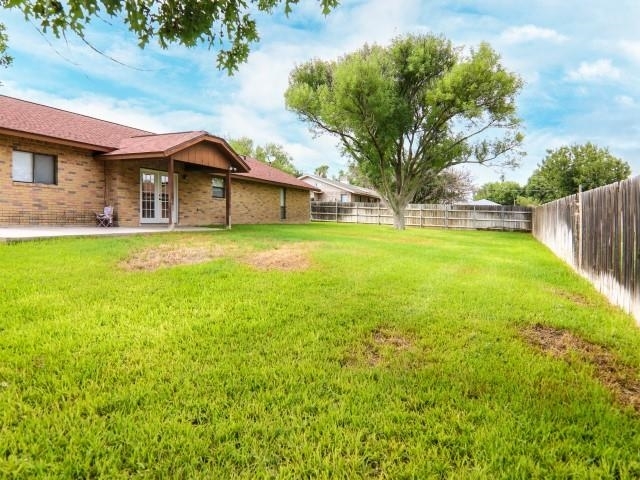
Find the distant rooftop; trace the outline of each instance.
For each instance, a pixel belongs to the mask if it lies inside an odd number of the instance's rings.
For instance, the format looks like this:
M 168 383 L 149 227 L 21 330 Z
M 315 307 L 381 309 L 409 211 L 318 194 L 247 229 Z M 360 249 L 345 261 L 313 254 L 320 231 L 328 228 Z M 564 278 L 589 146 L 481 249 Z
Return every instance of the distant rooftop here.
M 371 189 L 353 185 L 347 183 L 334 180 L 315 175 L 310 174 L 306 174 L 299 177 L 300 180 L 309 179 L 327 184 L 339 189 L 358 195 L 363 195 L 380 199 L 380 195 L 375 191 Z

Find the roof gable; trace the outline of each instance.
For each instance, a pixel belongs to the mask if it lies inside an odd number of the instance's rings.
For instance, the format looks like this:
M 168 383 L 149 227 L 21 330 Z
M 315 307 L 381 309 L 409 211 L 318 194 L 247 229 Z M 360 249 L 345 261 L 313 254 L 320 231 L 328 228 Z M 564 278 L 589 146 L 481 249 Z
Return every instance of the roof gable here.
M 162 134 L 154 134 L 134 137 L 123 139 L 118 148 L 99 157 L 111 160 L 120 160 L 150 158 L 166 158 L 170 157 L 183 162 L 217 168 L 226 169 L 230 166 L 238 172 L 247 172 L 249 168 L 242 158 L 221 138 L 211 135 L 205 131 L 191 131 Z

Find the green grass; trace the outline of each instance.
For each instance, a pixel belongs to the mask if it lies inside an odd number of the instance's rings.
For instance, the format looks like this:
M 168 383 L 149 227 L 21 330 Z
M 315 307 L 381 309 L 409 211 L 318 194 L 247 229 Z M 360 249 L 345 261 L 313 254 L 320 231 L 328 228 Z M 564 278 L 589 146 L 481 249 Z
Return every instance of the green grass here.
M 640 415 L 622 404 L 594 377 L 594 367 L 576 357 L 571 361 L 555 358 L 527 345 L 518 331 L 538 323 L 567 329 L 587 340 L 607 347 L 625 364 L 640 369 L 640 332 L 631 318 L 610 305 L 585 282 L 527 234 L 417 230 L 398 232 L 382 227 L 314 224 L 310 225 L 236 227 L 228 232 L 85 239 L 68 239 L 0 245 L 0 478 L 640 478 Z M 285 248 L 292 242 L 312 242 L 310 269 L 291 272 L 257 270 L 231 257 L 151 271 L 125 271 L 117 265 L 133 252 L 163 243 L 191 241 L 195 239 L 245 249 Z M 375 343 L 375 332 L 404 339 L 402 347 Z

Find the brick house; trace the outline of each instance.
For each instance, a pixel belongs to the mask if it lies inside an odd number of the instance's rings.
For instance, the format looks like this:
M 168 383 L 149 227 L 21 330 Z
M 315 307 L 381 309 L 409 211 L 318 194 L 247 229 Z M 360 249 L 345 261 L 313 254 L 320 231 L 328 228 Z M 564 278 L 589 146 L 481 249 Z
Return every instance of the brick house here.
M 313 187 L 281 171 L 250 158 L 239 156 L 224 139 L 202 131 L 157 134 L 50 107 L 0 95 L 0 225 L 19 224 L 90 224 L 105 205 L 113 205 L 118 225 L 175 224 L 187 226 L 240 223 L 302 223 L 310 220 L 309 193 Z
M 305 174 L 297 178 L 306 183 L 315 190 L 310 193 L 312 201 L 331 202 L 356 202 L 377 203 L 381 201 L 380 195 L 373 190 L 321 177 L 317 175 Z

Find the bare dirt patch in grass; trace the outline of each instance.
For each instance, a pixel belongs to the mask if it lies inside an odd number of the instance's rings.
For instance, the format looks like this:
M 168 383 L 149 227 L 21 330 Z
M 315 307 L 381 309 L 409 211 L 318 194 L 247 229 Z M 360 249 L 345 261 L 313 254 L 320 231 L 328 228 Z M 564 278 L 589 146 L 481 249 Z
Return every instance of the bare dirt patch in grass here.
M 220 244 L 205 240 L 198 240 L 186 239 L 149 247 L 134 252 L 119 264 L 121 268 L 131 271 L 154 271 L 160 268 L 203 263 L 220 258 L 230 258 L 249 265 L 259 270 L 300 271 L 310 267 L 310 252 L 313 248 L 313 244 L 300 242 L 280 244 L 264 250 L 255 250 L 250 246 L 242 246 L 234 244 Z
M 583 295 L 577 293 L 569 292 L 559 289 L 549 289 L 550 293 L 567 300 L 572 302 L 577 305 L 582 306 L 587 306 L 591 305 L 591 301 Z
M 309 268 L 311 263 L 310 258 L 311 244 L 299 242 L 299 243 L 281 244 L 271 249 L 250 253 L 243 256 L 243 261 L 249 265 L 259 270 L 301 271 Z
M 361 344 L 357 345 L 344 359 L 342 364 L 346 366 L 355 366 L 362 365 L 372 367 L 380 366 L 387 363 L 394 357 L 403 352 L 413 349 L 414 345 L 413 339 L 401 332 L 383 327 L 378 327 L 371 332 L 364 340 Z
M 202 263 L 233 254 L 236 249 L 230 246 L 224 246 L 203 241 L 197 242 L 179 242 L 162 244 L 146 248 L 135 252 L 120 263 L 120 267 L 126 270 L 139 271 L 154 271 L 160 268 L 182 265 L 196 264 Z
M 580 359 L 593 365 L 597 379 L 613 392 L 619 402 L 626 406 L 630 406 L 640 413 L 640 383 L 636 369 L 622 363 L 610 352 L 603 346 L 591 343 L 568 331 L 538 324 L 522 331 L 522 335 L 529 343 L 558 358 L 569 360 L 572 355 L 577 355 Z

